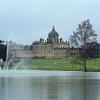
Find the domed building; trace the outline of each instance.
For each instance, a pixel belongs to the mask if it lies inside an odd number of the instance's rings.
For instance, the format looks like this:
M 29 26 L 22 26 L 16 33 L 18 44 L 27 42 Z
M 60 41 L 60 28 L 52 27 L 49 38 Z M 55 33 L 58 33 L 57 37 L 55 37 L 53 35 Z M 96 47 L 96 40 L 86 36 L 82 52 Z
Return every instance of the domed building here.
M 54 29 L 54 25 L 52 29 L 50 32 L 49 32 L 47 40 L 45 42 L 43 38 L 39 38 L 41 39 L 38 41 L 33 42 L 33 43 L 30 48 L 31 49 L 24 49 L 23 52 L 23 57 L 26 58 L 63 58 L 67 57 L 69 53 L 68 54 L 69 42 L 64 42 L 62 38 L 59 38 L 59 35 L 57 31 L 56 33 L 55 27 Z M 21 51 L 19 50 L 18 50 L 13 52 L 13 56 L 16 57 L 20 58 L 21 54 L 20 56 L 20 53 L 17 53 Z
M 41 57 L 48 58 L 66 58 L 64 57 L 68 56 L 68 51 L 69 43 L 68 42 L 64 42 L 62 38 L 59 38 L 59 35 L 57 31 L 56 33 L 55 27 L 54 29 L 54 25 L 53 27 L 49 34 L 48 35 L 47 41 L 43 42 L 45 41 L 41 41 L 41 40 L 45 40 L 41 38 L 39 42 L 34 42 L 32 45 L 33 58 L 43 58 Z
M 59 41 L 59 35 L 55 30 L 54 26 L 53 25 L 52 31 L 48 34 L 47 42 L 50 43 L 58 43 Z

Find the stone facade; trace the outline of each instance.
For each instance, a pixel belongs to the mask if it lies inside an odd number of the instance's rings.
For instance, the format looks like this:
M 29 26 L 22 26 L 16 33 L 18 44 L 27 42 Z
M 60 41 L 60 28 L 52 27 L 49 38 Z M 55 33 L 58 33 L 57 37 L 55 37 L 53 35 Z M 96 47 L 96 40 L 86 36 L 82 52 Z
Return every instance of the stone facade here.
M 39 57 L 52 58 L 63 58 L 67 56 L 67 54 L 66 56 L 68 48 L 66 44 L 67 43 L 36 43 L 38 44 L 34 44 L 32 45 L 33 49 L 32 48 L 33 56 L 34 58 Z

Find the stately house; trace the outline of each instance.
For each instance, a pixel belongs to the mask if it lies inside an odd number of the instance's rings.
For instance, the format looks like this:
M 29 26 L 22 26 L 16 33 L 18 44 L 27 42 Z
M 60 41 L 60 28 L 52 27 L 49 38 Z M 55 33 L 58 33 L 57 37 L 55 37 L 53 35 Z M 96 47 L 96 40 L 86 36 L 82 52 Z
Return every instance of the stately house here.
M 39 41 L 35 42 L 34 41 L 30 48 L 25 48 L 25 49 L 21 51 L 21 49 L 19 49 L 13 50 L 13 57 L 23 57 L 28 58 L 26 57 L 35 58 L 66 58 L 64 57 L 68 56 L 68 54 L 69 42 L 66 41 L 65 43 L 62 38 L 60 38 L 58 33 L 56 31 L 54 27 L 54 25 L 51 31 L 48 35 L 48 37 L 46 41 L 43 41 L 45 40 L 41 38 Z
M 33 43 L 31 49 L 32 47 L 33 57 L 38 57 L 53 58 L 62 58 L 66 57 L 68 53 L 67 54 L 68 50 L 69 44 L 68 42 L 64 42 L 62 38 L 59 38 L 59 34 L 55 31 L 54 25 L 52 29 L 52 30 L 48 35 L 47 41 L 44 42 L 44 39 L 41 38 L 39 42 L 35 42 Z

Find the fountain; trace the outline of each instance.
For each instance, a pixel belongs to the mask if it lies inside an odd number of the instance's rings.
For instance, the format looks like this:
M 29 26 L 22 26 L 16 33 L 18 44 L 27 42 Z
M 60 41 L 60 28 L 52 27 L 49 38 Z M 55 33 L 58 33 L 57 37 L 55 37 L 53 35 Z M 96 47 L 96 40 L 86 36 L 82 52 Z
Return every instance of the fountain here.
M 19 66 L 22 66 L 23 63 L 24 61 L 23 61 L 23 53 L 22 52 L 24 48 L 21 48 L 17 44 L 11 41 L 7 41 L 6 45 L 7 45 L 7 50 L 6 50 L 6 61 L 3 61 L 3 59 L 0 59 L 0 68 L 4 70 L 15 70 L 18 69 Z M 18 55 L 20 55 L 20 58 L 17 58 L 14 53 L 16 53 L 16 51 L 18 48 L 19 52 L 17 52 Z M 19 53 L 19 54 L 18 53 Z

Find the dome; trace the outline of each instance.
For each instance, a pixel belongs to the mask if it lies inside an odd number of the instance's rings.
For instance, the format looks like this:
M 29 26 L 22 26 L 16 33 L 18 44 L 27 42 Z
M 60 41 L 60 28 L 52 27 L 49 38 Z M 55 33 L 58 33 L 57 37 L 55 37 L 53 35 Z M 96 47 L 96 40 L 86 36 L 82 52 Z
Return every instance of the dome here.
M 49 34 L 48 36 L 51 38 L 54 37 L 59 37 L 59 35 L 55 30 L 54 25 L 52 29 L 52 30 Z

